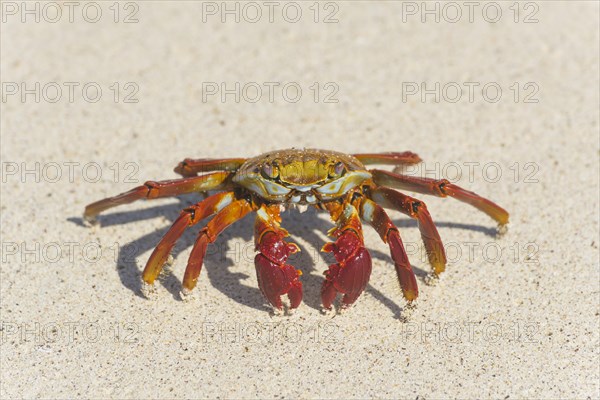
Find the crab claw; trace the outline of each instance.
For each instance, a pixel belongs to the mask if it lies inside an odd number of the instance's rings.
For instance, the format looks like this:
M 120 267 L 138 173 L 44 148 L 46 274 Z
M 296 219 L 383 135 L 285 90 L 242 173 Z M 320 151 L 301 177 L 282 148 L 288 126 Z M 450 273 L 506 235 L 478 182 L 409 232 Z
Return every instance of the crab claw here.
M 332 252 L 338 263 L 330 265 L 328 270 L 325 273 L 326 279 L 323 283 L 321 291 L 322 303 L 325 309 L 331 309 L 332 304 L 335 299 L 338 292 L 344 294 L 342 301 L 342 307 L 346 308 L 353 304 L 364 290 L 369 280 L 372 268 L 372 264 L 370 255 L 364 246 L 361 239 L 351 230 L 345 230 L 338 238 L 335 242 L 331 242 L 324 245 L 322 251 L 327 252 Z
M 290 308 L 295 309 L 300 305 L 302 298 L 302 284 L 299 279 L 302 273 L 286 262 L 290 255 L 299 251 L 298 246 L 292 243 L 284 242 L 282 234 L 279 234 L 274 231 L 270 231 L 263 234 L 257 247 L 259 251 L 255 258 L 255 264 L 259 288 L 268 301 L 277 309 L 282 310 L 283 306 L 281 296 L 287 294 L 290 301 Z

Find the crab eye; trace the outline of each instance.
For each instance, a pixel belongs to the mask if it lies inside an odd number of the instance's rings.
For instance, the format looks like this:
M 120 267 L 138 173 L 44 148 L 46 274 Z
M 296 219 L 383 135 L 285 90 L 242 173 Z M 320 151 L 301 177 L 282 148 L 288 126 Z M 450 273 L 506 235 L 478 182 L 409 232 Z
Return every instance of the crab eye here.
M 329 170 L 329 177 L 331 178 L 335 178 L 340 176 L 343 174 L 345 167 L 343 163 L 341 162 L 337 162 L 337 163 L 330 167 Z
M 271 164 L 267 163 L 262 166 L 262 175 L 266 178 L 274 179 L 278 177 L 279 175 L 279 169 L 277 165 L 275 164 Z

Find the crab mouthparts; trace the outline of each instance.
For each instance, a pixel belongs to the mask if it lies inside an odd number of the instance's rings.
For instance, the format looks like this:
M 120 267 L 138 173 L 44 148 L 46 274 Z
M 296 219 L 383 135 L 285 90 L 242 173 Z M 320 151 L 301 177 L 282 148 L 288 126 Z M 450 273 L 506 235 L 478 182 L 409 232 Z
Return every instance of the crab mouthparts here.
M 290 196 L 288 197 L 288 201 L 290 205 L 303 205 L 314 204 L 318 202 L 318 198 L 315 196 L 314 189 L 320 186 L 319 184 L 305 185 L 300 185 L 297 184 L 288 186 L 292 190 Z
M 298 205 L 315 204 L 317 201 L 317 199 L 313 192 L 308 192 L 309 188 L 308 190 L 294 191 L 289 199 L 289 203 L 292 205 Z

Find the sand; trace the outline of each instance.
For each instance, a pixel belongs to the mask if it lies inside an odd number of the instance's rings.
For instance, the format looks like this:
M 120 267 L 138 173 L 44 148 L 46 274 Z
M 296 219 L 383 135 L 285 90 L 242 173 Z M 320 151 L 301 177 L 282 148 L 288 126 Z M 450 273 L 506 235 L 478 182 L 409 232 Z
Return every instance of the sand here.
M 472 9 L 463 3 L 377 2 L 287 3 L 272 6 L 259 3 L 154 2 L 67 4 L 29 2 L 3 2 L 1 41 L 2 92 L 1 291 L 1 398 L 600 398 L 600 286 L 598 250 L 599 114 L 599 6 L 594 2 L 479 3 Z M 190 229 L 177 245 L 172 270 L 161 278 L 154 301 L 141 297 L 139 275 L 151 251 L 182 208 L 199 200 L 198 196 L 140 202 L 114 209 L 99 218 L 100 227 L 88 228 L 81 223 L 84 205 L 152 180 L 176 178 L 172 168 L 185 157 L 250 157 L 276 148 L 313 147 L 349 152 L 414 151 L 426 161 L 408 174 L 447 178 L 496 201 L 512 213 L 508 233 L 496 239 L 494 221 L 463 203 L 423 196 L 443 238 L 450 262 L 437 286 L 423 283 L 429 269 L 415 222 L 396 212 L 389 212 L 401 232 L 421 287 L 417 309 L 407 314 L 387 248 L 372 229 L 365 227 L 365 240 L 373 257 L 373 272 L 366 291 L 350 311 L 325 315 L 320 312 L 320 287 L 328 261 L 318 252 L 331 225 L 326 214 L 286 212 L 283 223 L 303 251 L 290 261 L 303 272 L 304 304 L 291 316 L 273 316 L 258 289 L 253 262 L 252 217 L 227 229 L 209 251 L 194 300 L 183 303 L 178 295 L 187 259 L 198 230 Z

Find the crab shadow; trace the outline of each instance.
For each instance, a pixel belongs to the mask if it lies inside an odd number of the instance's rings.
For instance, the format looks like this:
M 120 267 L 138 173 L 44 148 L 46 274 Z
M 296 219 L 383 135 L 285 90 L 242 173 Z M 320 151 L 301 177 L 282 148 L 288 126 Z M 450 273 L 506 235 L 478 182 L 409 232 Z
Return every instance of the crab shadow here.
M 252 265 L 255 254 L 253 234 L 254 218 L 250 214 L 226 229 L 208 249 L 204 261 L 203 269 L 211 285 L 237 303 L 259 310 L 271 311 L 270 307 L 257 287 L 254 268 L 246 274 L 234 270 L 240 261 Z M 331 254 L 318 252 L 326 242 L 317 232 L 327 232 L 334 224 L 320 217 L 317 211 L 312 208 L 301 214 L 296 211 L 285 212 L 282 225 L 290 231 L 291 239 L 299 245 L 301 252 L 290 256 L 288 263 L 303 271 L 302 280 L 304 292 L 303 303 L 316 310 L 321 310 L 320 289 L 324 279 L 323 273 L 335 260 Z M 116 264 L 116 269 L 122 284 L 136 295 L 142 297 L 141 268 L 146 262 L 142 255 L 155 247 L 170 227 L 170 223 L 164 227 L 157 229 L 119 247 Z M 178 202 L 135 211 L 115 213 L 99 216 L 102 227 L 128 224 L 134 222 L 152 219 L 159 215 L 163 216 L 172 223 L 179 215 L 182 209 L 198 201 L 192 194 L 177 198 Z M 191 229 L 186 230 L 173 249 L 174 265 L 166 268 L 166 273 L 160 275 L 158 281 L 177 301 L 181 301 L 181 282 L 173 271 L 183 264 L 185 266 L 188 260 L 180 256 L 183 251 L 192 246 L 203 224 L 199 224 Z M 397 317 L 401 317 L 402 309 L 397 303 L 369 284 L 365 291 L 381 302 Z M 449 226 L 480 231 L 490 234 L 487 229 L 479 226 L 445 223 L 438 223 L 437 226 Z M 372 258 L 383 260 L 387 264 L 393 265 L 390 255 L 382 252 L 369 249 Z M 395 221 L 399 227 L 416 227 L 416 222 L 408 219 Z M 413 265 L 413 270 L 419 278 L 424 279 L 427 272 Z M 300 236 L 312 247 L 308 248 L 293 239 Z M 84 226 L 82 218 L 68 218 L 71 222 Z M 231 239 L 242 239 L 231 246 Z M 250 279 L 254 282 L 251 286 L 245 283 Z

